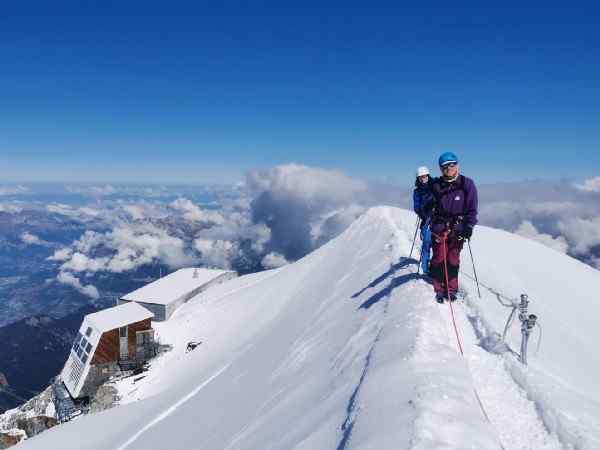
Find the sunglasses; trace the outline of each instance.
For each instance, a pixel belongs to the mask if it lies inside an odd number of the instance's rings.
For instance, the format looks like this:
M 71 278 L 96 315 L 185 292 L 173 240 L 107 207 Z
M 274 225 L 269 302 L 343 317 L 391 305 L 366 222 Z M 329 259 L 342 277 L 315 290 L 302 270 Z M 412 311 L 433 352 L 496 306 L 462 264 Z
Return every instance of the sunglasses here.
M 444 165 L 440 168 L 443 170 L 450 168 L 456 167 L 457 165 L 457 163 L 448 163 Z

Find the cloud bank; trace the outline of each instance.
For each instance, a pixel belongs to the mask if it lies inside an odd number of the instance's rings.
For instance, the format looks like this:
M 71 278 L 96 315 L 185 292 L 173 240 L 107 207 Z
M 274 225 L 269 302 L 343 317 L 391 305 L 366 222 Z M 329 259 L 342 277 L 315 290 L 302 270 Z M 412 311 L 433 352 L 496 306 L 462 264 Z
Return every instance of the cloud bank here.
M 596 177 L 594 177 L 586 180 L 581 184 L 576 184 L 575 187 L 581 191 L 586 192 L 592 192 L 596 193 L 600 192 L 600 176 Z
M 595 267 L 600 269 L 600 191 L 596 192 L 594 186 L 599 177 L 588 179 L 582 184 L 574 184 L 568 181 L 546 182 L 531 182 L 480 186 L 480 212 L 479 219 L 481 224 L 504 229 L 533 239 L 559 251 L 565 252 Z
M 243 273 L 278 267 L 298 259 L 341 233 L 370 206 L 385 204 L 411 208 L 412 188 L 374 184 L 355 179 L 339 171 L 292 164 L 249 172 L 244 183 L 228 188 L 203 189 L 201 194 L 189 192 L 189 196 L 160 190 L 162 197 L 96 198 L 93 204 L 75 207 L 61 203 L 50 204 L 45 209 L 55 214 L 62 214 L 84 223 L 89 229 L 70 245 L 57 250 L 47 259 L 58 263 L 60 282 L 70 285 L 91 297 L 98 293 L 91 284 L 83 284 L 80 280 L 100 273 L 123 273 L 158 264 L 172 269 L 192 265 L 239 270 Z M 480 223 L 510 231 L 576 257 L 587 263 L 600 267 L 600 193 L 595 189 L 599 176 L 577 184 L 566 181 L 480 185 Z M 22 239 L 33 245 L 36 235 Z
M 263 223 L 269 228 L 271 236 L 267 245 L 270 251 L 277 253 L 290 261 L 300 258 L 325 241 L 338 231 L 334 225 L 323 227 L 325 220 L 330 219 L 330 223 L 336 220 L 331 218 L 332 213 L 340 214 L 340 221 L 349 214 L 344 210 L 351 207 L 354 212 L 360 211 L 359 203 L 368 190 L 367 184 L 362 181 L 351 178 L 340 172 L 315 168 L 294 164 L 290 164 L 266 170 L 250 172 L 247 177 L 247 183 L 253 198 L 251 203 L 252 219 L 254 223 Z
M 99 299 L 100 295 L 97 288 L 92 285 L 83 285 L 78 278 L 77 278 L 72 274 L 68 272 L 62 272 L 61 270 L 57 277 L 58 282 L 62 284 L 70 285 L 83 294 L 93 299 Z

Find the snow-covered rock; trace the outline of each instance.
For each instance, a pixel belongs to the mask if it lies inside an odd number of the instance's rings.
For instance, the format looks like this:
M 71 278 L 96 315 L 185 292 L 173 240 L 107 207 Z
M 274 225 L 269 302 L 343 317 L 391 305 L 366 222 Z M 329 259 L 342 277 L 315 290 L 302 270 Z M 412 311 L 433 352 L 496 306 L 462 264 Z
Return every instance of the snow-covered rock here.
M 600 449 L 600 353 L 595 349 L 600 333 L 597 325 L 600 309 L 596 296 L 600 272 L 532 240 L 486 227 L 477 227 L 472 243 L 483 295 L 478 299 L 467 250 L 463 252 L 461 287 L 464 300 L 454 305 L 457 328 L 465 354 L 461 355 L 448 306 L 434 303 L 432 287 L 416 273 L 416 261 L 408 259 L 415 220 L 413 213 L 395 208 L 380 207 L 369 210 L 344 233 L 301 260 L 270 271 L 244 276 L 215 287 L 184 305 L 169 321 L 155 324 L 162 342 L 173 344 L 173 350 L 156 359 L 144 377 L 124 379 L 116 384 L 121 399 L 119 407 L 78 418 L 19 444 L 21 449 L 105 449 L 306 450 L 467 449 Z M 506 346 L 499 341 L 510 310 L 500 304 L 494 291 L 513 299 L 526 292 L 532 300 L 530 311 L 537 314 L 543 327 L 543 343 L 537 355 L 533 344 L 527 368 L 516 360 L 521 336 L 516 326 L 509 330 Z M 188 341 L 203 342 L 194 351 L 185 351 Z
M 50 387 L 45 390 L 17 408 L 7 411 L 0 416 L 0 449 L 9 448 L 24 439 L 32 437 L 49 429 L 57 425 L 57 421 L 54 416 L 55 412 L 52 400 L 51 389 Z

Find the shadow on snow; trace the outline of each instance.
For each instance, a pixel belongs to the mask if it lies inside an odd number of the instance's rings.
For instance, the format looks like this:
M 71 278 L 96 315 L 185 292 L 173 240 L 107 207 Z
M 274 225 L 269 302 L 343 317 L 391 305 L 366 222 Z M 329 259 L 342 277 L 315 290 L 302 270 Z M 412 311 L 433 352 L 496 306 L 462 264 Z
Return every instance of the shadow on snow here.
M 368 309 L 376 303 L 390 295 L 395 288 L 412 280 L 422 279 L 427 281 L 428 278 L 416 273 L 407 273 L 393 278 L 389 284 L 385 287 L 365 300 L 359 307 L 359 309 Z M 357 298 L 367 290 L 375 287 L 390 277 L 394 275 L 396 271 L 409 266 L 409 265 L 420 263 L 415 259 L 403 257 L 398 263 L 391 266 L 389 270 L 375 279 L 364 288 L 352 295 L 352 298 Z
M 358 297 L 368 289 L 376 286 L 389 277 L 395 274 L 396 271 L 401 269 L 407 267 L 412 264 L 418 264 L 419 261 L 415 259 L 403 257 L 399 262 L 391 266 L 389 270 L 385 273 L 378 277 L 361 290 L 352 295 L 352 299 Z

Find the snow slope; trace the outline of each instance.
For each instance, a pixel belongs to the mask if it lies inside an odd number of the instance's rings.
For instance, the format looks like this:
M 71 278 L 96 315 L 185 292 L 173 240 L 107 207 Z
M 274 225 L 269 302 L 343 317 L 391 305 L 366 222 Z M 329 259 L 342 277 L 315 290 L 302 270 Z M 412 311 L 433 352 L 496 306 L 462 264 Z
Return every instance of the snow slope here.
M 462 294 L 465 300 L 455 304 L 454 311 L 465 355 L 459 353 L 448 305 L 436 305 L 431 286 L 416 274 L 416 261 L 407 259 L 414 230 L 414 214 L 400 209 L 381 207 L 369 210 L 342 235 L 296 263 L 275 270 L 242 277 L 212 288 L 184 306 L 167 322 L 155 324 L 162 341 L 174 344 L 174 349 L 156 360 L 144 379 L 134 382 L 131 377 L 118 383 L 123 405 L 102 413 L 86 416 L 48 431 L 21 444 L 22 449 L 200 449 L 254 450 L 277 449 L 313 450 L 458 449 L 600 449 L 600 353 L 593 349 L 600 333 L 596 324 L 600 306 L 594 294 L 600 282 L 600 272 L 538 243 L 498 230 L 479 227 L 472 242 L 481 283 L 510 298 L 526 292 L 532 299 L 530 311 L 539 315 L 543 328 L 543 341 L 539 355 L 532 344 L 527 368 L 519 365 L 514 354 L 519 349 L 520 335 L 517 325 L 511 329 L 506 347 L 498 339 L 510 310 L 501 306 L 493 292 L 482 287 L 483 298 L 478 300 L 467 251 L 463 252 Z M 187 341 L 203 341 L 193 352 L 185 353 Z

